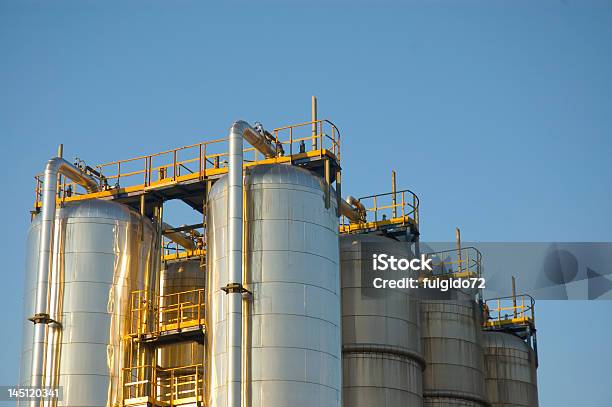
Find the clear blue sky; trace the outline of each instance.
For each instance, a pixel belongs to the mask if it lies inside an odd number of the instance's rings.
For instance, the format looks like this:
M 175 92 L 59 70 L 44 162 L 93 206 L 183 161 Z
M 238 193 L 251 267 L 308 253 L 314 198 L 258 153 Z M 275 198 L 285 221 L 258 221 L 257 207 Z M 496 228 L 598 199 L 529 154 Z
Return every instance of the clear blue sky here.
M 612 151 L 612 2 L 566 1 L 489 1 L 367 2 L 237 3 L 211 7 L 189 1 L 160 2 L 63 1 L 45 2 L 0 0 L 0 135 L 2 156 L 3 274 L 0 292 L 3 332 L 0 350 L 0 385 L 17 383 L 25 238 L 33 196 L 33 177 L 62 142 L 68 159 L 76 155 L 95 164 L 222 136 L 233 120 L 241 118 L 275 127 L 309 119 L 310 95 L 319 96 L 321 115 L 336 121 L 343 135 L 344 191 L 357 196 L 388 191 L 391 168 L 398 170 L 400 184 L 420 194 L 423 240 L 452 240 L 454 225 L 461 225 L 465 239 L 487 241 L 611 241 L 612 231 L 611 155 Z M 538 313 L 541 365 L 539 372 L 541 406 L 609 407 L 612 399 L 612 302 L 539 302 Z

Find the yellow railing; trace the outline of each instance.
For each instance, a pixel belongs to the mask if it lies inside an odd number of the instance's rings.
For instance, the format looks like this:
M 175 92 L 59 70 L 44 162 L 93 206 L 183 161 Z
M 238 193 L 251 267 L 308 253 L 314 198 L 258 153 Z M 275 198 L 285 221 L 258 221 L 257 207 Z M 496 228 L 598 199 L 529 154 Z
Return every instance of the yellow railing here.
M 123 368 L 123 401 L 146 398 L 152 401 L 159 406 L 176 406 L 204 400 L 204 367 L 201 363 L 173 368 L 163 368 L 146 365 Z
M 168 182 L 174 182 L 184 176 L 189 175 L 193 178 L 205 178 L 208 170 L 226 168 L 228 154 L 227 137 L 212 140 L 142 156 L 97 165 L 87 171 L 98 179 L 102 189 L 107 190 L 129 187 L 139 187 L 143 189 Z M 277 153 L 281 156 L 288 155 L 292 157 L 310 151 L 317 150 L 322 157 L 324 150 L 330 153 L 340 162 L 340 134 L 338 128 L 329 120 L 317 120 L 274 129 L 271 133 L 276 144 L 283 149 Z M 67 182 L 63 176 L 59 183 L 58 198 L 62 199 L 75 195 L 81 195 L 87 193 L 75 183 Z M 253 165 L 266 159 L 252 147 L 244 149 L 244 157 L 246 165 Z M 35 194 L 36 192 L 35 206 L 37 207 L 42 197 L 42 174 L 35 176 L 36 181 Z
M 364 206 L 365 211 L 360 222 L 350 222 L 349 219 L 343 216 L 340 221 L 340 232 L 345 233 L 378 227 L 387 224 L 412 224 L 418 227 L 419 219 L 419 200 L 417 195 L 413 192 L 409 190 L 402 190 L 400 191 L 367 196 L 359 198 L 359 202 Z
M 196 289 L 187 291 L 159 296 L 152 301 L 148 297 L 146 290 L 133 291 L 131 297 L 131 323 L 130 336 L 136 336 L 148 334 L 158 335 L 165 331 L 178 330 L 196 326 L 204 326 L 205 315 L 204 311 L 205 303 L 205 289 Z
M 432 258 L 432 276 L 437 277 L 455 277 L 459 276 L 480 277 L 482 273 L 482 256 L 479 250 L 473 247 L 463 247 L 459 249 L 453 249 L 430 253 L 426 254 L 427 258 Z
M 311 150 L 329 150 L 337 159 L 340 163 L 340 133 L 337 127 L 329 120 L 318 120 L 277 128 L 272 131 L 275 140 L 281 144 L 285 153 L 291 156 Z
M 526 294 L 520 294 L 522 295 L 502 297 L 486 300 L 484 307 L 485 319 L 484 326 L 501 326 L 509 324 L 535 324 L 535 300 L 530 296 Z

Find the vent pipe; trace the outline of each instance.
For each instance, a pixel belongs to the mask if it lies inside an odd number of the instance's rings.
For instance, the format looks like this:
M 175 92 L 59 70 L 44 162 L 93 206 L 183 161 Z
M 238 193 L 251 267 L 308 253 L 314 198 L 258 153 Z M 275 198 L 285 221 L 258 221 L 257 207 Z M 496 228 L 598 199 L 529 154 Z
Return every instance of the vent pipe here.
M 50 317 L 48 311 L 48 301 L 49 279 L 52 268 L 52 259 L 54 228 L 55 223 L 57 187 L 59 174 L 63 175 L 85 188 L 88 193 L 99 191 L 99 187 L 95 179 L 60 157 L 55 157 L 48 161 L 45 169 L 43 189 L 38 271 L 35 308 L 35 313 L 30 319 L 34 324 L 34 337 L 30 384 L 34 389 L 43 387 L 45 333 L 47 324 L 55 322 Z M 40 400 L 33 400 L 30 405 L 35 407 L 39 404 Z M 63 147 L 61 145 L 57 153 L 62 154 Z
M 223 288 L 228 296 L 228 374 L 227 407 L 241 407 L 242 335 L 242 294 L 246 291 L 242 285 L 243 277 L 243 266 L 242 262 L 243 254 L 243 139 L 268 158 L 276 156 L 276 150 L 267 139 L 263 130 L 259 132 L 244 121 L 237 121 L 230 127 L 229 140 L 228 201 L 227 219 L 228 235 L 228 271 L 227 286 Z

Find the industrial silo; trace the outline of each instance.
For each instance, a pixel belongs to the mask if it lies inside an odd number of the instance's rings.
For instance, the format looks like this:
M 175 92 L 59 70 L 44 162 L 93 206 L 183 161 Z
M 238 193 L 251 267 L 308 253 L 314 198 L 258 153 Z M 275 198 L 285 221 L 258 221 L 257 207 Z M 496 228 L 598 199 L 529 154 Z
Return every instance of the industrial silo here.
M 372 286 L 372 274 L 365 271 L 371 263 L 373 249 L 378 248 L 383 253 L 401 258 L 411 258 L 408 246 L 386 237 L 369 234 L 357 234 L 340 237 L 341 256 L 343 369 L 343 403 L 345 407 L 367 407 L 374 406 L 387 407 L 406 406 L 417 407 L 423 405 L 422 392 L 422 373 L 424 362 L 421 351 L 420 327 L 418 302 L 408 289 L 377 289 Z
M 243 293 L 242 397 L 244 405 L 255 407 L 317 406 L 339 407 L 341 403 L 340 285 L 338 252 L 338 219 L 335 199 L 330 199 L 330 205 L 326 205 L 326 188 L 322 180 L 306 170 L 289 165 L 261 165 L 247 169 L 244 179 L 244 271 L 242 284 L 247 291 Z M 209 194 L 207 218 L 207 376 L 207 401 L 210 406 L 226 407 L 228 388 L 228 296 L 224 290 L 228 283 L 228 177 L 223 177 L 215 183 Z
M 152 223 L 124 205 L 100 200 L 90 200 L 63 206 L 55 213 L 54 229 L 49 276 L 45 343 L 43 347 L 44 357 L 42 385 L 63 387 L 63 399 L 57 406 L 84 407 L 104 407 L 121 403 L 122 397 L 121 376 L 123 368 L 130 366 L 128 343 L 124 338 L 130 330 L 130 293 L 135 290 L 147 290 L 155 275 L 153 265 L 158 252 L 154 248 L 155 234 Z M 41 215 L 34 218 L 29 230 L 26 278 L 25 311 L 29 318 L 34 314 L 41 235 Z M 30 385 L 34 343 L 33 324 L 26 320 L 21 361 L 20 385 Z
M 482 335 L 484 352 L 486 388 L 488 397 L 493 407 L 538 407 L 536 360 L 535 352 L 528 343 L 516 335 L 502 332 L 484 331 Z
M 450 298 L 445 300 L 422 299 L 421 304 L 422 341 L 426 367 L 423 378 L 424 407 L 440 407 L 461 406 L 472 407 L 489 406 L 485 392 L 483 355 L 481 333 L 481 324 L 482 318 L 479 305 L 470 294 L 465 294 L 457 290 L 449 292 Z

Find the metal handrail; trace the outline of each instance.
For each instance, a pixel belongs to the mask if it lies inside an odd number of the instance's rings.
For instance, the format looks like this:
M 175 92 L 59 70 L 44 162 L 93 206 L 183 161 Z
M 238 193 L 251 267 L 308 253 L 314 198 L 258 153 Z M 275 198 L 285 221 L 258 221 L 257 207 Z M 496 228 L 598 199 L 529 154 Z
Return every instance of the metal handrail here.
M 206 176 L 206 171 L 212 168 L 221 168 L 225 166 L 224 158 L 228 158 L 227 138 L 219 138 L 150 154 L 100 164 L 93 167 L 99 174 L 98 178 L 102 189 L 122 188 L 122 182 L 129 186 L 136 186 L 141 185 L 145 188 L 159 182 L 174 181 L 185 173 L 192 174 L 196 173 L 201 177 Z M 333 153 L 339 163 L 340 161 L 340 133 L 337 127 L 331 121 L 323 119 L 286 126 L 271 130 L 277 145 L 288 146 L 290 156 L 298 154 L 300 150 L 294 144 L 310 140 L 315 140 L 319 151 L 327 150 Z M 80 195 L 84 193 L 77 184 L 63 182 L 59 191 L 59 198 L 63 199 L 72 195 Z M 244 148 L 245 162 L 255 163 L 266 159 L 253 148 Z M 40 174 L 35 176 L 36 183 L 35 190 L 35 208 L 40 203 L 42 191 L 42 179 Z M 125 182 L 140 176 L 143 183 Z M 311 130 L 316 127 L 316 134 Z
M 522 294 L 514 296 L 507 296 L 485 300 L 485 312 L 487 315 L 487 320 L 484 324 L 497 323 L 523 321 L 528 323 L 535 324 L 535 299 L 531 296 L 527 294 Z
M 437 277 L 442 277 L 446 276 L 450 277 L 459 273 L 467 273 L 477 277 L 482 276 L 482 255 L 480 251 L 474 247 L 463 247 L 459 249 L 452 249 L 434 252 L 426 254 L 427 258 L 432 258 L 432 276 Z
M 408 189 L 398 190 L 400 191 L 365 196 L 358 199 L 365 206 L 365 216 L 361 223 L 367 224 L 369 222 L 382 222 L 400 219 L 404 222 L 411 219 L 418 227 L 419 219 L 419 198 L 414 192 Z M 343 216 L 340 222 L 340 226 L 348 227 L 351 223 L 348 218 Z M 392 202 L 389 204 L 385 203 L 388 198 Z
M 329 149 L 336 157 L 340 163 L 340 132 L 337 126 L 332 121 L 325 119 L 321 119 L 277 128 L 272 131 L 276 142 L 285 145 L 289 145 L 289 155 L 295 155 L 293 144 L 303 142 L 309 140 L 317 142 L 318 149 L 325 149 L 324 139 L 332 142 Z M 311 135 L 303 136 L 299 136 L 295 134 L 300 130 L 306 130 Z M 278 136 L 283 133 L 288 133 L 288 139 L 284 141 Z M 305 146 L 306 151 L 309 148 Z M 331 131 L 331 135 L 327 134 Z M 315 129 L 314 135 L 313 128 Z
M 179 329 L 203 324 L 205 316 L 204 310 L 205 302 L 205 289 L 201 288 L 158 296 L 154 301 L 149 300 L 147 290 L 138 290 L 131 293 L 131 307 L 130 312 L 131 324 L 130 335 L 141 335 L 148 334 L 159 335 L 170 326 L 174 329 Z
M 183 399 L 194 398 L 197 400 L 203 400 L 204 396 L 204 377 L 205 373 L 203 364 L 200 363 L 171 368 L 163 368 L 149 364 L 145 365 L 140 365 L 123 368 L 122 382 L 124 394 L 124 399 L 128 399 L 144 397 L 150 397 L 157 402 L 166 403 L 170 406 L 174 406 L 175 402 Z

